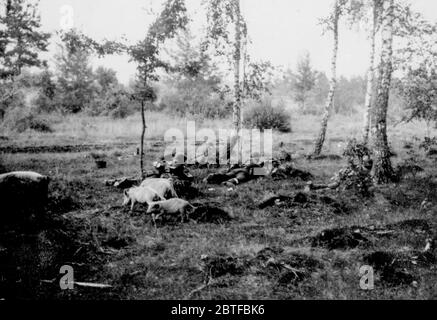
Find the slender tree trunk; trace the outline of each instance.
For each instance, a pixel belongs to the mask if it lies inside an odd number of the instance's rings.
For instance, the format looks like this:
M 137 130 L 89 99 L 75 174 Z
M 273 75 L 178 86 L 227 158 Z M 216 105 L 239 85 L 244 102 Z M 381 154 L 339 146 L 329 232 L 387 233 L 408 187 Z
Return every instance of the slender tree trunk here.
M 16 64 L 16 69 L 14 75 L 17 76 L 21 75 L 22 69 L 22 49 L 23 47 L 22 38 L 20 35 L 17 40 L 17 48 L 19 51 Z
M 9 18 L 11 13 L 12 7 L 12 0 L 7 0 L 5 3 L 4 9 L 5 11 L 5 25 L 3 26 L 5 29 L 5 31 L 8 30 Z M 2 47 L 0 48 L 3 53 L 6 53 L 6 49 L 8 45 L 10 42 L 7 37 L 0 40 L 2 40 Z M 0 65 L 1 65 L 6 62 L 6 57 L 4 56 L 2 56 L 0 60 Z M 8 71 L 10 70 L 6 70 L 4 71 Z
M 320 132 L 315 144 L 314 156 L 318 156 L 321 152 L 325 141 L 328 121 L 333 107 L 334 97 L 337 84 L 336 70 L 337 64 L 338 47 L 339 37 L 338 31 L 339 27 L 340 9 L 339 4 L 339 0 L 336 0 L 334 6 L 334 13 L 332 22 L 333 26 L 334 44 L 332 56 L 332 77 L 330 81 L 330 88 L 325 108 L 323 117 L 321 123 L 321 127 Z
M 6 3 L 6 8 L 5 13 L 6 11 L 6 16 L 9 16 L 10 12 L 12 9 L 12 0 L 7 0 Z
M 379 78 L 377 92 L 377 99 L 375 104 L 372 109 L 371 116 L 372 134 L 374 161 L 374 181 L 378 184 L 387 183 L 393 181 L 395 177 L 391 162 L 387 136 L 387 114 L 390 90 L 393 68 L 392 64 L 393 48 L 393 32 L 394 10 L 394 0 L 387 0 L 384 4 L 386 14 L 385 15 L 384 24 L 382 34 L 383 40 L 380 66 L 379 71 Z
M 140 146 L 140 167 L 142 180 L 143 180 L 147 177 L 145 177 L 144 158 L 144 144 L 146 128 L 145 109 L 145 104 L 143 99 L 141 102 L 141 108 L 142 126 L 142 130 Z
M 243 50 L 242 59 L 242 74 L 241 93 L 241 101 L 244 102 L 247 97 L 248 92 L 247 91 L 247 73 L 246 75 L 248 60 L 249 60 L 247 52 L 247 37 L 244 37 L 244 39 L 242 42 L 242 52 Z
M 234 94 L 233 117 L 233 123 L 236 135 L 239 137 L 238 142 L 238 160 L 239 164 L 242 160 L 241 153 L 242 146 L 241 145 L 241 140 L 239 136 L 241 131 L 241 88 L 240 79 L 241 57 L 241 17 L 240 0 L 235 0 L 235 35 L 234 68 Z
M 367 82 L 367 86 L 365 100 L 365 112 L 364 121 L 363 138 L 363 142 L 366 146 L 368 144 L 370 127 L 370 114 L 372 105 L 373 97 L 373 93 L 375 78 L 375 52 L 376 34 L 378 26 L 378 0 L 373 0 L 373 18 L 371 34 L 371 39 L 370 62 L 370 66 L 368 71 Z

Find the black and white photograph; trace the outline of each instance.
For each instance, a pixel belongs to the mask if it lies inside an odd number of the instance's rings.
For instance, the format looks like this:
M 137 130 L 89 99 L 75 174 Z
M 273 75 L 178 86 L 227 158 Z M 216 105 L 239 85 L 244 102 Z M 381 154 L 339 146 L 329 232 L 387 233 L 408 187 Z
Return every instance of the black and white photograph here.
M 437 300 L 437 1 L 425 0 L 0 0 L 0 301 L 174 301 L 162 310 L 162 318 L 184 315 L 186 319 L 233 315 L 258 316 L 274 311 L 262 301 Z M 216 301 L 213 308 L 203 307 L 201 302 Z

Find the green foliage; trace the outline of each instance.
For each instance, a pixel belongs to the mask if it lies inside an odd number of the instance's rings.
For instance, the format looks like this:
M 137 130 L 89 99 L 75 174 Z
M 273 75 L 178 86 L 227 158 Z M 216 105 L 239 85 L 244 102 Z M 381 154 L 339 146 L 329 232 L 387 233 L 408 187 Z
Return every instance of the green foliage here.
M 132 89 L 132 95 L 135 100 L 139 101 L 143 101 L 147 104 L 154 103 L 157 99 L 157 94 L 156 87 L 153 85 L 145 84 L 138 80 L 134 82 L 134 85 Z
M 412 9 L 411 4 L 407 4 L 400 2 L 395 2 L 394 10 L 395 12 L 395 35 L 403 39 L 401 44 L 395 52 L 395 60 L 394 62 L 397 68 L 407 71 L 414 64 L 435 66 L 435 62 L 437 55 L 437 43 L 435 40 L 435 35 L 437 31 L 437 24 L 427 21 L 421 14 L 416 12 Z
M 273 74 L 274 68 L 270 62 L 250 62 L 244 75 L 243 84 L 243 98 L 253 99 L 257 100 L 261 100 L 262 96 L 266 94 L 271 94 L 270 88 L 271 84 L 270 78 Z
M 294 77 L 293 82 L 294 100 L 300 104 L 302 110 L 305 110 L 305 104 L 307 100 L 309 94 L 316 84 L 317 76 L 317 71 L 313 70 L 309 53 L 308 52 L 299 59 L 297 66 L 297 71 Z
M 184 30 L 188 22 L 188 18 L 186 14 L 187 10 L 186 9 L 184 0 L 167 0 L 164 5 L 164 7 L 159 16 L 152 25 L 149 30 L 149 35 L 154 38 L 159 42 L 163 42 L 168 39 L 174 38 L 179 30 Z
M 338 78 L 337 87 L 334 98 L 334 112 L 338 114 L 348 115 L 349 116 L 354 114 L 357 112 L 356 107 L 365 105 L 366 79 L 360 76 L 356 76 L 349 79 L 342 77 Z
M 49 123 L 44 116 L 37 115 L 34 110 L 22 107 L 16 107 L 18 108 L 11 109 L 7 112 L 5 117 L 4 122 L 6 128 L 13 132 L 22 133 L 28 130 L 33 130 L 39 132 L 51 133 L 53 131 Z
M 305 93 L 302 91 L 300 93 L 296 91 L 296 84 L 299 80 L 297 74 L 289 69 L 284 72 L 281 80 L 275 83 L 272 94 L 292 98 L 298 102 L 304 98 L 306 102 L 304 108 L 300 104 L 300 111 L 304 114 L 310 114 L 317 115 L 321 113 L 329 91 L 329 80 L 325 73 L 313 70 L 315 79 L 313 88 Z M 366 86 L 366 79 L 360 76 L 356 76 L 349 79 L 344 77 L 340 77 L 337 82 L 337 88 L 334 97 L 334 106 L 333 111 L 337 114 L 341 114 L 350 116 L 358 112 L 360 106 L 364 105 L 365 92 Z M 304 88 L 300 86 L 298 88 Z
M 403 120 L 411 121 L 412 120 L 423 120 L 428 123 L 437 121 L 437 73 L 436 69 L 421 65 L 419 68 L 415 69 L 410 68 L 406 76 L 402 80 L 399 86 L 400 92 L 405 102 L 406 108 L 409 113 L 408 118 Z
M 312 114 L 320 114 L 323 110 L 323 106 L 326 102 L 326 98 L 328 95 L 330 87 L 329 79 L 324 72 L 318 72 L 317 74 L 315 86 L 311 92 L 310 99 L 305 110 L 304 109 L 304 113 Z M 338 85 L 337 87 L 337 93 L 338 91 Z
M 329 31 L 333 31 L 338 28 L 338 22 L 341 17 L 349 12 L 349 7 L 348 5 L 350 0 L 335 0 L 335 5 L 334 10 L 332 10 L 328 16 L 323 18 L 319 19 L 319 23 L 323 28 L 323 32 Z
M 211 44 L 215 49 L 218 56 L 227 56 L 231 62 L 234 58 L 234 51 L 231 49 L 234 44 L 230 37 L 231 33 L 230 29 L 237 23 L 240 25 L 240 29 L 244 38 L 247 38 L 247 26 L 241 14 L 238 13 L 237 6 L 237 1 L 233 0 L 206 0 L 204 3 L 206 7 L 208 25 L 207 28 L 207 37 L 204 46 L 205 51 Z
M 415 150 L 411 149 L 407 151 L 407 157 L 401 160 L 396 167 L 395 172 L 399 180 L 400 179 L 401 179 L 408 174 L 411 174 L 414 179 L 418 173 L 423 171 L 423 168 L 422 168 L 418 165 L 420 161 L 419 156 Z
M 302 114 L 319 114 L 323 110 L 322 106 L 326 100 L 326 96 L 328 95 L 329 87 L 329 80 L 324 72 L 314 71 L 315 75 L 315 82 L 312 90 L 306 93 L 306 102 L 304 106 L 300 105 L 299 109 Z M 295 87 L 297 80 L 295 72 L 289 68 L 281 72 L 283 76 L 272 85 L 272 95 L 292 99 L 296 102 L 296 94 Z
M 33 102 L 33 104 L 39 112 L 43 112 L 48 113 L 56 111 L 58 108 L 58 102 L 56 98 L 57 91 L 57 87 L 55 82 L 53 78 L 53 74 L 47 69 L 40 73 L 37 77 L 37 81 L 36 79 L 35 85 L 38 89 L 38 93 L 36 97 Z
M 373 184 L 372 178 L 370 174 L 373 164 L 373 160 L 370 158 L 371 152 L 365 144 L 360 143 L 355 139 L 350 139 L 343 153 L 348 162 L 348 167 L 340 171 L 337 176 L 341 185 L 344 190 L 351 190 L 356 194 L 365 197 L 373 195 L 371 188 Z
M 20 83 L 10 80 L 3 80 L 0 89 L 0 110 L 4 113 L 8 111 L 9 109 L 20 108 L 24 107 L 25 103 L 25 97 L 20 87 Z
M 87 105 L 86 112 L 91 115 L 95 116 L 99 115 L 104 116 L 110 116 L 115 119 L 125 118 L 135 112 L 135 105 L 131 98 L 131 94 L 126 91 L 122 86 L 115 86 L 111 87 L 95 96 L 95 98 Z
M 429 152 L 430 151 L 437 148 L 437 137 L 425 137 L 423 141 L 420 143 L 419 148 L 425 150 L 425 152 Z
M 106 68 L 99 66 L 94 72 L 94 77 L 96 81 L 99 86 L 98 91 L 101 92 L 106 92 L 110 90 L 111 88 L 116 86 L 119 84 L 116 72 L 114 70 Z
M 55 97 L 56 91 L 56 85 L 53 79 L 53 75 L 48 69 L 43 71 L 40 75 L 39 81 L 38 81 L 37 85 L 41 88 L 42 94 L 44 94 L 47 98 L 52 99 Z
M 202 50 L 201 44 L 196 43 L 196 40 L 192 32 L 189 28 L 186 28 L 178 33 L 175 38 L 175 48 L 166 51 L 170 57 L 169 66 L 169 70 L 170 76 L 165 78 L 165 82 L 171 82 L 176 83 L 185 80 L 189 80 L 193 81 L 197 80 L 201 80 L 212 84 L 220 82 L 220 75 L 216 66 L 207 52 Z
M 184 29 L 188 21 L 186 14 L 186 9 L 184 0 L 167 0 L 161 13 L 150 27 L 145 39 L 144 39 L 128 49 L 130 55 L 133 61 L 137 62 L 137 83 L 138 87 L 135 91 L 135 97 L 141 101 L 150 101 L 150 81 L 157 81 L 159 77 L 156 72 L 158 68 L 169 69 L 168 64 L 162 61 L 159 56 L 160 51 L 159 47 L 165 40 L 174 38 L 180 29 Z
M 166 40 L 174 37 L 179 29 L 183 29 L 188 22 L 184 0 L 167 0 L 164 4 L 163 10 L 149 28 L 145 38 L 134 45 L 130 46 L 119 42 L 111 41 L 106 41 L 100 43 L 81 33 L 74 30 L 60 33 L 60 37 L 65 45 L 67 52 L 72 55 L 81 55 L 88 56 L 93 53 L 97 53 L 100 56 L 111 54 L 128 53 L 133 61 L 137 63 L 137 79 L 136 83 L 137 87 L 134 93 L 134 97 L 141 101 L 149 101 L 157 95 L 152 92 L 149 82 L 158 80 L 157 68 L 169 69 L 168 64 L 161 60 L 159 56 L 160 51 L 159 46 Z M 80 105 L 76 105 L 71 107 L 77 111 L 81 109 Z M 80 88 L 82 91 L 88 87 L 87 80 L 84 88 Z
M 3 79 L 20 74 L 23 67 L 41 67 L 44 63 L 39 57 L 39 52 L 47 51 L 48 41 L 50 34 L 41 32 L 40 29 L 41 25 L 40 18 L 37 14 L 37 3 L 24 0 L 7 0 L 4 15 L 0 15 L 0 78 Z
M 349 140 L 347 145 L 343 153 L 343 156 L 347 159 L 350 166 L 355 167 L 361 167 L 365 165 L 365 161 L 369 161 L 371 154 L 371 153 L 367 145 L 360 143 L 355 139 L 350 139 L 352 140 Z
M 199 81 L 188 82 L 180 83 L 177 89 L 164 93 L 159 104 L 159 109 L 165 110 L 171 114 L 176 114 L 183 117 L 196 117 L 212 119 L 224 118 L 229 116 L 232 111 L 232 104 L 230 101 L 226 101 L 219 93 L 212 91 L 210 86 L 203 82 Z
M 340 185 L 340 189 L 345 190 L 349 190 L 359 196 L 364 197 L 369 197 L 373 195 L 372 189 L 373 183 L 372 178 L 369 171 L 358 168 L 347 168 L 340 171 L 338 176 L 341 183 Z
M 22 88 L 25 89 L 36 87 L 39 85 L 40 77 L 38 73 L 34 73 L 32 72 L 28 69 L 23 69 L 20 75 L 17 76 L 13 78 L 14 82 L 17 82 L 17 85 Z
M 114 70 L 102 67 L 98 67 L 93 73 L 95 81 L 97 85 L 92 101 L 86 106 L 86 112 L 92 115 L 97 115 L 110 116 L 115 119 L 120 118 L 124 118 L 132 114 L 135 110 L 135 104 L 132 100 L 132 94 L 125 89 L 123 85 L 119 84 L 116 74 Z
M 61 109 L 66 112 L 76 113 L 81 111 L 91 102 L 96 89 L 94 85 L 94 75 L 89 63 L 90 57 L 90 53 L 86 50 L 82 50 L 79 48 L 74 48 L 67 44 L 63 44 L 65 45 L 60 47 L 60 52 L 56 57 L 58 85 L 58 99 Z
M 200 45 L 195 43 L 194 35 L 187 29 L 176 36 L 175 48 L 167 52 L 171 58 L 170 63 L 169 76 L 164 78 L 164 84 L 158 109 L 182 116 L 208 118 L 223 118 L 229 115 L 232 108 L 226 98 L 226 93 L 223 92 L 221 86 L 221 77 L 216 66 L 207 52 L 201 50 Z
M 251 106 L 245 111 L 243 125 L 247 128 L 256 128 L 261 130 L 268 129 L 275 129 L 281 132 L 288 133 L 292 131 L 291 124 L 291 117 L 282 105 L 274 106 L 271 98 L 267 97 L 259 101 L 253 101 Z
M 112 41 L 106 40 L 100 43 L 85 35 L 79 31 L 75 29 L 70 29 L 67 31 L 61 31 L 57 32 L 58 36 L 60 37 L 61 41 L 65 46 L 68 52 L 75 53 L 76 50 L 80 51 L 84 51 L 90 54 L 94 53 L 101 57 L 106 56 L 104 55 L 118 54 L 122 53 L 128 50 L 125 44 L 116 41 Z

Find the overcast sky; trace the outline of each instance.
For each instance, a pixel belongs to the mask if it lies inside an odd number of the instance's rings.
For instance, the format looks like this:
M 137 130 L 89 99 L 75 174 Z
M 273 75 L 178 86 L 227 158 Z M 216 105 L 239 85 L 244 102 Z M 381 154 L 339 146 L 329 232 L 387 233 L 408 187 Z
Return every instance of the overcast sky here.
M 328 34 L 323 35 L 322 28 L 317 24 L 320 18 L 326 16 L 330 9 L 333 0 L 241 0 L 244 15 L 247 21 L 252 44 L 250 50 L 251 55 L 257 59 L 269 60 L 275 65 L 295 67 L 298 57 L 306 50 L 310 52 L 314 66 L 318 69 L 328 73 L 330 68 L 330 53 L 332 46 L 332 36 Z M 60 28 L 62 17 L 65 12 L 60 9 L 66 6 L 71 6 L 74 14 L 73 25 L 95 39 L 117 39 L 124 35 L 133 43 L 143 38 L 151 19 L 146 10 L 152 8 L 159 9 L 163 0 L 40 0 L 40 5 L 43 28 L 47 31 L 52 32 Z M 356 30 L 350 31 L 343 27 L 341 31 L 338 69 L 339 75 L 349 76 L 358 75 L 364 75 L 367 66 L 369 46 L 365 30 Z M 135 73 L 135 65 L 128 62 L 128 57 L 108 57 L 102 60 L 94 61 L 95 66 L 102 65 L 113 68 L 117 73 L 121 81 L 126 83 Z M 415 9 L 420 12 L 431 21 L 437 22 L 437 0 L 412 0 Z M 204 23 L 201 7 L 201 0 L 186 0 L 189 12 L 194 18 L 194 29 L 200 29 Z

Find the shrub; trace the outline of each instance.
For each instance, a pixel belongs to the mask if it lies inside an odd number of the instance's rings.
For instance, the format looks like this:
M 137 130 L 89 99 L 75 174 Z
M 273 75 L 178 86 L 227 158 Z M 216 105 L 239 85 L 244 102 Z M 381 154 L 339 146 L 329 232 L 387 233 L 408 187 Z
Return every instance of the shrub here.
M 60 179 L 53 179 L 49 185 L 48 211 L 52 213 L 63 214 L 70 211 L 74 210 L 80 207 L 80 203 L 76 194 L 72 187 L 70 186 L 68 181 Z
M 418 68 L 409 70 L 407 74 L 398 85 L 398 89 L 405 102 L 405 107 L 409 114 L 409 116 L 405 120 L 409 121 L 414 120 L 423 120 L 427 122 L 428 136 L 430 135 L 430 128 L 432 123 L 437 121 L 437 70 L 431 68 L 425 64 L 421 64 Z
M 109 112 L 109 116 L 113 119 L 123 119 L 127 117 L 132 114 L 132 109 L 130 109 L 128 105 L 124 104 L 121 104 L 115 109 Z
M 4 110 L 6 112 L 15 108 L 23 108 L 26 104 L 25 100 L 25 96 L 24 91 L 20 89 L 16 83 L 2 83 L 0 86 L 0 97 L 2 98 L 0 101 L 0 110 Z
M 429 152 L 429 151 L 434 149 L 437 148 L 437 137 L 425 137 L 423 141 L 420 143 L 419 148 L 424 150 L 425 152 Z
M 37 96 L 33 99 L 32 104 L 38 112 L 47 113 L 49 113 L 54 112 L 58 110 L 58 104 L 56 100 L 57 99 L 52 99 L 48 97 L 40 91 Z
M 214 91 L 207 84 L 192 82 L 180 86 L 174 90 L 169 90 L 162 95 L 158 108 L 182 117 L 193 116 L 199 116 L 203 118 L 214 119 L 219 119 L 228 117 L 232 109 L 231 104 L 219 93 Z
M 129 98 L 128 99 L 127 93 L 123 91 L 120 91 L 115 93 L 110 97 L 109 102 L 110 102 L 108 114 L 110 116 L 114 119 L 122 119 L 127 117 L 135 112 L 135 110 L 132 105 L 133 104 Z
M 51 113 L 52 112 L 57 111 L 58 107 L 62 102 L 60 95 L 58 93 L 58 89 L 53 79 L 53 76 L 51 72 L 46 70 L 36 76 L 35 85 L 38 88 L 38 92 L 35 98 L 33 99 L 32 104 L 39 112 Z
M 87 105 L 86 110 L 87 113 L 92 116 L 110 116 L 114 119 L 118 119 L 125 118 L 135 112 L 134 102 L 129 98 L 129 94 L 123 89 L 118 87 L 115 87 L 110 90 L 96 97 Z
M 4 122 L 6 127 L 13 131 L 20 133 L 24 132 L 30 129 L 39 132 L 46 132 L 50 133 L 54 131 L 53 130 L 47 120 L 42 117 L 41 115 L 37 115 L 31 110 L 24 108 L 15 108 L 8 111 L 5 118 Z
M 273 129 L 277 130 L 281 132 L 287 133 L 292 132 L 290 115 L 286 112 L 282 103 L 277 106 L 273 106 L 271 98 L 265 98 L 258 102 L 253 102 L 253 104 L 244 114 L 244 126 L 248 128 L 257 128 L 261 130 L 268 129 Z

